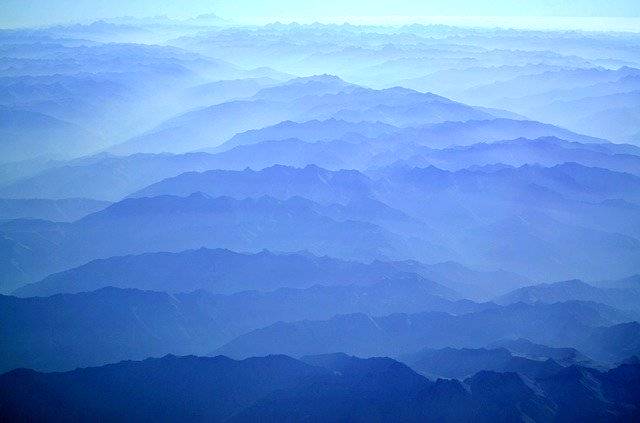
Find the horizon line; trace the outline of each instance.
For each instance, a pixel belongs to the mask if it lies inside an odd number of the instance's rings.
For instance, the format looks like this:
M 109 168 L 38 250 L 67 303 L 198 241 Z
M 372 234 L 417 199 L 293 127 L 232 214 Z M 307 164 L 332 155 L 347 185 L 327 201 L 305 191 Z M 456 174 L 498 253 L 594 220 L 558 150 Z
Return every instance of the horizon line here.
M 415 24 L 429 26 L 445 26 L 461 28 L 555 31 L 613 32 L 640 33 L 640 17 L 584 16 L 502 16 L 498 15 L 474 16 L 435 15 L 431 16 L 377 15 L 307 17 L 297 16 L 268 16 L 242 17 L 234 19 L 226 18 L 214 13 L 207 13 L 191 16 L 160 15 L 138 16 L 127 15 L 55 22 L 29 25 L 22 24 L 0 26 L 0 30 L 15 30 L 44 29 L 58 26 L 89 25 L 98 22 L 111 22 L 121 20 L 144 20 L 163 19 L 186 24 L 199 18 L 216 17 L 220 19 L 220 27 L 226 21 L 226 26 L 265 26 L 279 23 L 285 25 L 293 24 L 306 25 L 320 24 L 325 25 L 340 25 L 394 27 L 410 26 Z M 219 26 L 202 24 L 204 26 Z

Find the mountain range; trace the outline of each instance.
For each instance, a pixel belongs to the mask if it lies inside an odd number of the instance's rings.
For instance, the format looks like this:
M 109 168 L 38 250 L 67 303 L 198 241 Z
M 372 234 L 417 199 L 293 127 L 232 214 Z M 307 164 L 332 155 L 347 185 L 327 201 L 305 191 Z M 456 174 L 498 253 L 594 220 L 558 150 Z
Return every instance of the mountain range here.
M 503 295 L 497 298 L 496 302 L 506 304 L 520 302 L 531 303 L 540 302 L 551 303 L 571 300 L 592 301 L 610 305 L 619 309 L 627 310 L 639 312 L 640 299 L 638 296 L 640 293 L 639 289 L 628 289 L 597 287 L 579 280 L 569 280 L 560 282 L 523 287 Z
M 631 422 L 640 420 L 640 39 L 631 19 L 549 17 L 531 27 L 532 17 L 486 20 L 491 26 L 453 26 L 451 17 L 426 25 L 417 13 L 369 24 L 363 19 L 335 23 L 271 22 L 242 18 L 232 21 L 209 12 L 196 17 L 128 17 L 27 27 L 2 16 L 11 27 L 0 30 L 0 421 L 414 422 Z
M 320 257 L 307 253 L 294 253 L 280 254 L 264 251 L 254 254 L 238 253 L 227 250 L 202 248 L 176 253 L 149 253 L 95 260 L 81 266 L 48 276 L 42 280 L 19 288 L 12 294 L 23 297 L 39 296 L 90 291 L 105 287 L 130 288 L 170 292 L 186 292 L 196 290 L 227 294 L 248 290 L 266 291 L 283 287 L 296 288 L 306 288 L 315 285 L 368 285 L 386 280 L 413 278 L 425 281 L 438 281 L 439 295 L 454 298 L 459 295 L 466 297 L 489 297 L 492 293 L 527 285 L 531 281 L 521 276 L 502 271 L 477 271 L 452 262 L 446 262 L 430 265 L 409 261 L 363 263 L 338 259 L 325 256 Z
M 363 359 L 336 354 L 306 357 L 299 360 L 284 356 L 272 356 L 235 361 L 223 356 L 212 357 L 170 356 L 76 370 L 64 373 L 42 373 L 26 370 L 15 370 L 1 376 L 2 396 L 0 402 L 6 416 L 16 419 L 58 419 L 62 421 L 80 421 L 90 417 L 120 421 L 134 417 L 141 420 L 160 418 L 185 421 L 256 421 L 260 420 L 355 421 L 422 421 L 435 416 L 441 421 L 497 421 L 530 420 L 536 421 L 631 420 L 637 417 L 638 397 L 638 364 L 626 364 L 605 372 L 575 367 L 564 369 L 531 383 L 514 373 L 481 372 L 463 381 L 439 379 L 433 383 L 402 364 L 387 358 Z M 31 398 L 41 398 L 35 404 Z
M 184 354 L 204 354 L 245 333 L 278 322 L 288 322 L 304 319 L 327 319 L 338 313 L 352 313 L 357 312 L 381 315 L 407 310 L 418 312 L 427 310 L 451 313 L 456 315 L 498 307 L 492 303 L 477 303 L 466 300 L 451 300 L 451 291 L 438 284 L 415 276 L 399 275 L 367 285 L 344 285 L 330 286 L 316 285 L 302 289 L 281 288 L 270 291 L 243 291 L 224 295 L 211 293 L 203 290 L 170 293 L 106 287 L 95 291 L 39 297 L 19 298 L 8 296 L 1 297 L 0 311 L 6 329 L 0 354 L 0 362 L 3 370 L 24 367 L 46 370 L 64 370 L 82 366 L 104 364 L 128 358 L 141 358 L 169 353 Z
M 618 361 L 635 354 L 640 326 L 637 322 L 629 323 L 633 318 L 607 306 L 590 303 L 572 301 L 563 303 L 529 305 L 521 303 L 454 316 L 446 313 L 430 312 L 411 314 L 394 314 L 378 317 L 361 314 L 338 315 L 328 320 L 281 322 L 247 333 L 219 348 L 215 352 L 233 357 L 246 357 L 277 353 L 298 356 L 314 353 L 344 352 L 364 356 L 398 356 L 411 353 L 423 348 L 465 347 L 470 348 L 482 347 L 505 338 L 525 338 L 544 345 L 576 348 L 596 360 L 609 363 Z M 609 347 L 604 340 L 610 337 L 616 340 L 617 347 Z M 621 350 L 618 345 L 627 342 L 628 348 Z M 620 351 L 617 356 L 612 355 L 613 351 Z
M 640 200 L 638 176 L 570 163 L 547 168 L 536 166 L 482 168 L 448 172 L 433 167 L 418 168 L 396 165 L 363 173 L 356 171 L 328 171 L 313 165 L 300 169 L 278 166 L 260 171 L 212 171 L 198 174 L 188 173 L 155 184 L 135 195 L 159 195 L 155 197 L 129 198 L 69 224 L 19 221 L 2 223 L 0 230 L 7 238 L 7 256 L 11 267 L 18 265 L 19 271 L 31 275 L 20 280 L 30 283 L 49 274 L 82 264 L 93 259 L 118 255 L 208 247 L 220 247 L 243 251 L 258 251 L 265 248 L 277 251 L 308 251 L 349 259 L 413 259 L 428 263 L 457 260 L 466 266 L 505 270 L 538 280 L 560 279 L 570 275 L 593 279 L 620 278 L 634 273 L 640 247 L 635 204 Z M 48 251 L 44 256 L 34 257 L 34 251 Z M 489 239 L 492 249 L 483 248 Z

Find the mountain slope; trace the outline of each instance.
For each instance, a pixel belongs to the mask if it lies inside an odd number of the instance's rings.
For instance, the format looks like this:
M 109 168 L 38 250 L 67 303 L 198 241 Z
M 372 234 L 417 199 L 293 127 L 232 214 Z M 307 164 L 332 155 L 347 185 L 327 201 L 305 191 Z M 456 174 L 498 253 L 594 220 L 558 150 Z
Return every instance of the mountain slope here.
M 545 345 L 569 347 L 576 347 L 598 360 L 605 355 L 606 344 L 599 341 L 617 330 L 612 324 L 630 321 L 630 317 L 608 307 L 592 303 L 567 302 L 548 305 L 544 304 L 528 305 L 522 303 L 455 316 L 441 313 L 398 314 L 381 317 L 373 317 L 363 314 L 340 315 L 328 320 L 279 323 L 248 333 L 221 347 L 217 352 L 234 357 L 242 357 L 272 353 L 284 353 L 294 356 L 341 351 L 361 355 L 385 355 L 396 356 L 423 348 L 466 347 L 481 347 L 495 341 L 510 337 L 524 337 Z M 620 339 L 634 340 L 633 329 L 621 335 Z M 618 354 L 619 359 L 630 356 L 626 352 Z M 605 361 L 611 361 L 613 356 L 608 356 Z
M 403 224 L 405 217 L 377 202 L 367 203 L 363 207 L 325 206 L 297 197 L 282 201 L 267 197 L 239 200 L 226 197 L 213 198 L 197 193 L 186 197 L 164 196 L 124 200 L 72 223 L 64 225 L 41 222 L 28 222 L 11 221 L 0 225 L 0 232 L 16 242 L 42 253 L 20 262 L 21 266 L 44 277 L 48 274 L 80 265 L 94 259 L 114 256 L 159 251 L 173 252 L 203 247 L 217 247 L 243 251 L 295 251 L 306 250 L 319 255 L 330 254 L 340 258 L 367 260 L 390 258 L 411 258 L 439 262 L 446 250 L 425 240 L 402 236 L 369 221 L 378 219 Z
M 370 158 L 371 165 L 379 167 L 389 165 L 399 161 L 406 165 L 414 167 L 426 167 L 430 165 L 447 170 L 457 170 L 477 166 L 493 165 L 498 163 L 518 167 L 527 164 L 537 164 L 548 167 L 573 162 L 586 166 L 604 168 L 615 171 L 631 173 L 636 175 L 640 174 L 640 150 L 629 145 L 607 144 L 589 144 L 565 141 L 555 137 L 532 139 L 519 138 L 514 140 L 475 144 L 468 146 L 451 147 L 438 150 L 423 146 L 415 146 L 383 151 Z
M 534 360 L 522 357 L 517 357 L 511 354 L 508 350 L 503 348 L 491 349 L 465 349 L 444 348 L 439 350 L 425 349 L 413 354 L 401 357 L 402 361 L 418 372 L 430 378 L 447 378 L 464 379 L 484 370 L 499 372 L 515 372 L 532 379 L 550 376 L 558 372 L 563 367 L 551 359 L 541 360 Z
M 70 199 L 55 200 L 39 199 L 0 199 L 0 220 L 21 219 L 39 219 L 55 221 L 73 221 L 81 218 L 91 213 L 98 211 L 107 207 L 110 203 L 96 200 L 77 198 Z
M 448 121 L 465 121 L 475 119 L 492 119 L 493 115 L 431 93 L 423 93 L 398 87 L 380 90 L 368 89 L 347 84 L 335 77 L 321 76 L 319 81 L 314 80 L 298 84 L 287 83 L 263 89 L 251 98 L 223 103 L 187 112 L 167 120 L 144 134 L 109 148 L 110 153 L 121 154 L 172 152 L 176 153 L 216 147 L 235 135 L 254 129 L 268 127 L 284 121 L 307 122 L 305 121 L 335 119 L 339 121 L 381 123 L 393 126 L 413 126 L 440 123 Z
M 526 278 L 503 271 L 476 271 L 452 262 L 429 265 L 408 261 L 363 263 L 307 254 L 284 253 L 280 254 L 264 251 L 254 254 L 237 253 L 228 250 L 199 248 L 176 253 L 149 253 L 95 260 L 81 266 L 48 276 L 42 280 L 18 289 L 13 294 L 23 297 L 90 291 L 109 286 L 171 292 L 181 292 L 202 289 L 216 293 L 231 293 L 246 290 L 269 290 L 281 287 L 306 288 L 315 285 L 345 285 L 349 284 L 366 285 L 383 280 L 416 275 L 425 279 L 435 281 L 448 289 L 449 293 L 438 292 L 449 297 L 452 292 L 461 292 L 466 297 L 492 292 L 497 288 L 521 286 L 530 283 Z
M 227 150 L 240 145 L 247 145 L 267 141 L 275 141 L 291 139 L 295 138 L 307 142 L 313 142 L 340 139 L 349 135 L 357 135 L 368 138 L 373 138 L 398 131 L 399 128 L 379 122 L 350 122 L 333 118 L 322 121 L 318 120 L 303 122 L 284 121 L 275 125 L 238 134 L 216 148 L 216 151 Z
M 399 276 L 365 286 L 315 286 L 303 289 L 282 288 L 271 291 L 244 291 L 229 295 L 216 295 L 201 290 L 188 293 L 167 293 L 129 289 L 104 288 L 97 291 L 29 298 L 0 296 L 0 312 L 3 322 L 2 345 L 0 349 L 0 368 L 4 370 L 26 367 L 42 370 L 65 370 L 80 366 L 95 365 L 131 358 L 138 359 L 170 353 L 181 354 L 204 354 L 245 333 L 278 322 L 287 322 L 305 319 L 327 319 L 338 313 L 369 313 L 377 315 L 403 311 L 435 311 L 461 314 L 497 307 L 489 303 L 481 304 L 468 301 L 452 301 L 441 295 L 443 287 L 424 279 Z
M 23 297 L 52 295 L 58 293 L 70 293 L 88 291 L 110 286 L 172 292 L 184 292 L 202 289 L 215 293 L 231 293 L 246 290 L 265 291 L 282 287 L 305 288 L 315 285 L 368 285 L 386 279 L 415 275 L 436 276 L 450 284 L 445 272 L 429 272 L 430 266 L 378 261 L 368 264 L 306 254 L 284 253 L 280 254 L 264 251 L 254 254 L 238 253 L 227 250 L 202 248 L 178 253 L 149 253 L 96 260 L 79 267 L 49 276 L 41 281 L 16 290 L 15 294 Z M 458 273 L 453 273 L 449 278 L 458 280 Z M 465 279 L 473 281 L 473 273 Z M 443 287 L 439 293 L 444 294 L 447 289 Z M 478 278 L 483 277 L 482 273 L 478 272 Z
M 577 365 L 582 365 L 588 367 L 596 367 L 591 359 L 580 352 L 573 348 L 563 348 L 551 347 L 544 345 L 536 344 L 527 339 L 522 338 L 514 339 L 502 340 L 494 342 L 489 345 L 490 348 L 504 348 L 508 350 L 514 355 L 521 356 L 535 360 L 550 359 L 564 366 Z
M 155 183 L 131 195 L 131 197 L 151 197 L 161 195 L 174 195 L 183 196 L 198 192 L 213 196 L 228 196 L 236 198 L 257 197 L 267 195 L 275 198 L 284 199 L 297 196 L 304 197 L 314 201 L 326 204 L 337 203 L 347 203 L 352 200 L 370 197 L 372 192 L 373 181 L 357 171 L 328 171 L 312 164 L 301 169 L 282 166 L 275 166 L 258 171 L 247 169 L 243 171 L 223 171 L 215 170 L 199 173 L 187 173 Z
M 30 159 L 41 157 L 61 159 L 71 158 L 96 151 L 105 146 L 104 141 L 97 136 L 78 126 L 49 116 L 41 113 L 25 110 L 16 109 L 0 106 L 0 138 L 4 141 L 0 147 L 0 157 L 6 162 Z
M 610 305 L 620 309 L 627 310 L 640 311 L 640 293 L 634 290 L 625 289 L 603 288 L 596 287 L 579 280 L 571 280 L 547 284 L 543 284 L 520 288 L 497 298 L 495 301 L 501 304 L 507 304 L 519 302 L 534 303 L 538 301 L 548 303 L 567 301 L 571 300 L 592 301 Z
M 76 370 L 64 373 L 40 373 L 28 370 L 17 370 L 0 376 L 1 393 L 0 402 L 5 415 L 13 419 L 76 421 L 97 418 L 111 421 L 164 419 L 186 421 L 350 421 L 395 421 L 416 422 L 431 418 L 446 422 L 509 421 L 537 421 L 632 420 L 638 416 L 638 365 L 623 365 L 605 373 L 573 367 L 533 382 L 524 380 L 514 373 L 481 372 L 462 382 L 454 380 L 431 382 L 400 363 L 387 358 L 361 359 L 338 354 L 296 359 L 283 356 L 271 356 L 235 361 L 225 357 L 179 357 L 171 356 Z
M 390 141 L 410 141 L 433 148 L 470 145 L 482 142 L 489 142 L 509 140 L 520 138 L 534 139 L 542 137 L 555 137 L 572 142 L 589 143 L 601 143 L 605 140 L 578 134 L 549 124 L 533 121 L 499 118 L 495 119 L 468 120 L 464 122 L 446 122 L 405 129 L 385 137 Z

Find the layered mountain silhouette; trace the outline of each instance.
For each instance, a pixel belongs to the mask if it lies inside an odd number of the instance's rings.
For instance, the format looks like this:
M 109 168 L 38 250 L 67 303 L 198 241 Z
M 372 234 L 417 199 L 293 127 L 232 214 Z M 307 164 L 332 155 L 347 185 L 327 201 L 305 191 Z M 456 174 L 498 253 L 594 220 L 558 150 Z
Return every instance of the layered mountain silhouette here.
M 202 248 L 176 253 L 149 253 L 95 260 L 81 266 L 48 276 L 42 280 L 17 289 L 14 294 L 22 297 L 51 295 L 61 293 L 85 292 L 109 286 L 171 292 L 183 292 L 202 289 L 214 293 L 233 293 L 246 290 L 266 291 L 283 287 L 296 288 L 306 288 L 315 285 L 368 285 L 387 280 L 414 278 L 427 284 L 431 281 L 439 281 L 431 285 L 440 287 L 435 293 L 446 297 L 486 295 L 499 287 L 528 285 L 529 281 L 521 276 L 502 271 L 477 271 L 452 262 L 428 265 L 417 262 L 407 261 L 361 263 L 305 253 L 275 253 L 264 251 L 254 254 L 238 253 L 227 250 Z
M 397 132 L 400 128 L 377 121 L 373 122 L 364 121 L 352 122 L 331 118 L 326 120 L 314 120 L 303 122 L 284 121 L 269 127 L 247 131 L 236 135 L 215 149 L 215 151 L 226 150 L 242 145 L 254 144 L 267 141 L 278 141 L 292 139 L 297 139 L 307 142 L 328 141 L 342 139 L 349 136 L 359 136 L 367 138 L 375 138 Z
M 634 110 L 637 100 L 639 85 L 639 75 L 637 69 L 621 67 L 617 69 L 590 69 L 558 70 L 536 75 L 523 76 L 488 86 L 472 88 L 472 97 L 479 94 L 484 97 L 482 103 L 487 105 L 496 104 L 540 120 L 572 129 L 577 129 L 581 132 L 619 142 L 632 141 L 638 127 L 637 114 Z M 525 84 L 533 80 L 537 83 L 530 85 Z M 464 94 L 462 98 L 469 100 Z M 504 89 L 510 90 L 507 94 Z M 498 99 L 501 94 L 503 99 Z
M 0 152 L 3 162 L 17 161 L 42 157 L 58 159 L 67 159 L 77 156 L 91 153 L 105 146 L 105 142 L 98 136 L 74 124 L 37 112 L 0 106 L 0 137 L 4 140 Z
M 579 280 L 571 280 L 547 284 L 543 284 L 520 288 L 497 298 L 496 302 L 504 304 L 519 302 L 533 303 L 538 302 L 551 303 L 572 300 L 591 301 L 598 302 L 610 305 L 619 309 L 638 311 L 638 307 L 640 303 L 639 293 L 637 289 L 622 289 L 597 287 Z
M 572 364 L 582 365 L 588 367 L 594 367 L 594 364 L 590 358 L 573 348 L 565 348 L 551 347 L 534 343 L 527 339 L 522 338 L 516 339 L 507 339 L 494 342 L 489 345 L 490 348 L 505 348 L 514 355 L 537 360 L 542 360 L 551 359 L 564 366 L 574 365 Z
M 400 275 L 364 286 L 351 285 L 329 286 L 317 285 L 303 289 L 281 288 L 271 291 L 245 291 L 227 295 L 214 294 L 201 290 L 188 293 L 169 293 L 105 287 L 96 291 L 40 297 L 19 298 L 7 296 L 1 297 L 1 311 L 6 328 L 0 362 L 5 370 L 21 367 L 49 370 L 71 369 L 80 366 L 103 364 L 131 357 L 140 358 L 168 353 L 187 354 L 204 354 L 249 331 L 281 321 L 330 318 L 336 314 L 358 312 L 381 315 L 408 310 L 415 312 L 430 310 L 458 315 L 498 307 L 491 303 L 476 303 L 466 300 L 449 300 L 447 289 L 433 282 L 414 276 Z
M 110 204 L 109 202 L 78 198 L 71 198 L 69 199 L 56 200 L 40 199 L 0 199 L 0 220 L 25 219 L 38 219 L 56 221 L 72 221 L 77 220 L 87 215 L 105 208 Z
M 616 359 L 609 353 L 620 350 L 599 342 L 610 336 L 621 342 L 623 338 L 635 349 L 638 324 L 634 322 L 617 326 L 611 325 L 632 320 L 629 316 L 597 303 L 567 302 L 563 303 L 529 305 L 521 303 L 455 316 L 443 313 L 394 314 L 382 317 L 374 317 L 364 314 L 339 315 L 328 320 L 279 323 L 246 334 L 218 349 L 217 353 L 238 357 L 245 357 L 275 353 L 281 353 L 294 356 L 341 351 L 363 356 L 380 355 L 396 356 L 411 353 L 423 348 L 466 347 L 480 347 L 508 337 L 522 337 L 546 345 L 577 348 L 596 360 L 614 362 L 634 354 L 622 350 Z
M 514 140 L 475 144 L 463 147 L 451 147 L 438 150 L 423 146 L 415 146 L 403 148 L 396 151 L 388 150 L 379 153 L 370 159 L 370 165 L 378 167 L 392 164 L 398 161 L 413 167 L 425 167 L 429 165 L 449 170 L 458 170 L 478 166 L 492 165 L 498 163 L 518 167 L 523 165 L 536 163 L 549 167 L 569 162 L 577 163 L 591 167 L 598 167 L 638 175 L 639 150 L 635 147 L 616 144 L 589 144 L 565 141 L 555 137 L 545 137 L 536 139 L 519 138 Z
M 440 379 L 433 383 L 402 364 L 387 358 L 362 359 L 339 354 L 306 357 L 298 360 L 284 356 L 271 356 L 235 361 L 223 356 L 211 357 L 171 356 L 76 370 L 64 373 L 42 373 L 26 370 L 16 370 L 1 376 L 3 389 L 1 402 L 4 415 L 16 419 L 54 419 L 76 421 L 97 417 L 117 421 L 134 418 L 144 420 L 158 418 L 186 421 L 244 421 L 298 419 L 303 418 L 310 421 L 378 420 L 393 421 L 422 421 L 435 416 L 442 421 L 505 421 L 516 420 L 552 421 L 559 419 L 567 421 L 611 419 L 634 419 L 637 415 L 638 364 L 626 364 L 605 372 L 576 367 L 559 370 L 556 374 L 530 382 L 514 373 L 481 372 L 463 381 Z M 31 398 L 42 398 L 35 404 Z
M 433 94 L 427 94 L 399 87 L 381 90 L 368 89 L 346 83 L 335 76 L 323 75 L 296 79 L 273 87 L 264 88 L 250 98 L 213 105 L 177 116 L 162 123 L 148 133 L 131 139 L 110 149 L 112 153 L 125 154 L 135 152 L 157 153 L 162 152 L 182 152 L 209 147 L 215 147 L 238 133 L 269 126 L 288 120 L 303 121 L 334 118 L 351 122 L 379 122 L 394 126 L 414 126 L 423 124 L 493 118 L 490 114 Z
M 449 172 L 432 167 L 418 168 L 396 165 L 363 174 L 357 171 L 330 171 L 314 166 L 298 169 L 278 166 L 260 171 L 213 171 L 197 174 L 190 173 L 160 182 L 135 195 L 160 195 L 156 197 L 129 198 L 68 225 L 4 223 L 0 230 L 10 240 L 31 250 L 49 251 L 39 261 L 50 261 L 52 265 L 31 264 L 23 258 L 11 259 L 27 273 L 43 276 L 98 258 L 158 251 L 177 251 L 202 247 L 220 247 L 243 251 L 257 251 L 265 248 L 277 251 L 308 251 L 351 259 L 415 259 L 428 263 L 451 260 L 487 268 L 502 269 L 540 280 L 561 279 L 570 274 L 591 279 L 619 278 L 633 273 L 640 251 L 636 204 L 640 199 L 638 176 L 568 163 L 548 168 L 537 166 L 482 168 Z M 514 285 L 506 285 L 493 292 L 504 293 Z M 213 197 L 198 194 L 203 189 Z M 322 203 L 317 203 L 299 196 L 305 196 Z M 138 234 L 132 238 L 134 225 Z
M 219 246 L 240 251 L 258 251 L 264 249 L 279 251 L 294 251 L 307 250 L 317 254 L 330 254 L 345 258 L 371 259 L 380 258 L 427 258 L 431 261 L 441 261 L 443 248 L 429 247 L 429 242 L 400 236 L 377 225 L 363 220 L 352 220 L 363 213 L 375 213 L 376 203 L 373 210 L 349 210 L 327 207 L 299 197 L 286 200 L 279 200 L 269 197 L 239 200 L 226 197 L 211 197 L 197 193 L 187 197 L 165 196 L 124 200 L 70 224 L 57 224 L 35 221 L 12 221 L 2 225 L 0 232 L 10 235 L 12 240 L 30 247 L 31 251 L 48 250 L 44 256 L 33 256 L 20 263 L 28 269 L 48 273 L 84 263 L 93 259 L 128 254 L 137 254 L 152 251 L 178 251 L 205 246 Z
M 400 358 L 410 367 L 432 379 L 436 378 L 463 379 L 472 376 L 481 371 L 508 372 L 518 373 L 531 379 L 547 377 L 556 374 L 563 367 L 550 358 L 543 360 L 535 360 L 523 357 L 514 356 L 510 351 L 504 348 L 490 349 L 471 349 L 465 348 L 461 349 L 446 348 L 438 350 L 428 349 Z
M 162 195 L 172 195 L 185 196 L 198 191 L 213 196 L 229 196 L 238 198 L 255 197 L 266 195 L 281 199 L 285 199 L 297 196 L 304 197 L 314 201 L 326 204 L 337 203 L 344 203 L 373 196 L 373 190 L 374 182 L 358 171 L 329 171 L 313 165 L 309 165 L 301 169 L 282 166 L 275 166 L 258 171 L 247 169 L 241 172 L 235 171 L 219 171 L 215 170 L 199 173 L 185 173 L 173 178 L 168 178 L 132 194 L 131 197 L 152 197 Z
M 549 19 L 545 26 L 563 25 L 564 30 L 479 27 L 394 22 L 373 24 L 347 19 L 344 24 L 283 22 L 246 25 L 208 13 L 195 17 L 121 17 L 89 22 L 24 27 L 9 17 L 0 36 L 0 420 L 6 421 L 437 422 L 630 422 L 640 420 L 640 40 L 631 19 Z
M 152 183 L 190 171 L 205 171 L 217 166 L 215 157 L 202 153 L 180 155 L 158 154 L 159 155 L 139 154 L 123 157 L 108 155 L 97 155 L 47 167 L 39 172 L 20 179 L 0 189 L 4 198 L 35 198 L 60 199 L 82 197 L 102 200 L 117 201 L 137 190 L 141 189 Z M 80 180 L 91 180 L 92 184 L 78 184 L 74 182 Z
M 0 189 L 0 194 L 13 198 L 28 196 L 48 198 L 82 197 L 116 200 L 159 180 L 185 172 L 218 169 L 241 170 L 249 167 L 257 170 L 277 164 L 301 167 L 312 164 L 331 169 L 363 169 L 391 164 L 400 160 L 416 166 L 434 165 L 454 170 L 470 166 L 500 162 L 517 166 L 537 163 L 552 165 L 570 162 L 628 172 L 636 173 L 638 149 L 632 146 L 604 144 L 602 140 L 592 140 L 548 125 L 504 119 L 446 123 L 429 127 L 404 129 L 395 132 L 387 125 L 366 122 L 352 123 L 331 119 L 301 123 L 284 122 L 273 127 L 237 135 L 229 143 L 238 146 L 217 154 L 155 155 L 136 154 L 126 157 L 99 156 L 91 160 L 74 161 L 46 169 L 39 174 L 21 178 L 10 186 Z M 92 177 L 97 183 L 87 186 L 71 183 L 74 178 Z M 468 145 L 485 142 L 468 148 L 445 148 L 442 152 L 430 149 L 450 146 L 453 139 L 455 145 Z M 560 137 L 536 140 L 540 137 Z M 523 137 L 533 141 L 525 141 L 517 137 Z

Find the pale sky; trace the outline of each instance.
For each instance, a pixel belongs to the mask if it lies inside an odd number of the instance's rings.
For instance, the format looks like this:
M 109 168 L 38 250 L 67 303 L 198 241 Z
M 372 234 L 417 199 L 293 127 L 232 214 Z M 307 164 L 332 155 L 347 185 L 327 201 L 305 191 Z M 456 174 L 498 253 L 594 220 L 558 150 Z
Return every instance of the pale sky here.
M 184 1 L 167 0 L 0 0 L 0 27 L 40 26 L 63 22 L 88 22 L 100 19 L 127 16 L 140 17 L 162 15 L 173 17 L 189 17 L 207 13 L 215 13 L 225 18 L 241 22 L 282 20 L 325 21 L 338 17 L 345 20 L 355 19 L 359 17 L 380 18 L 385 16 L 410 17 L 453 16 L 465 18 L 482 16 L 503 17 L 608 17 L 640 18 L 640 0 L 395 0 L 391 1 L 365 0 L 191 0 Z

